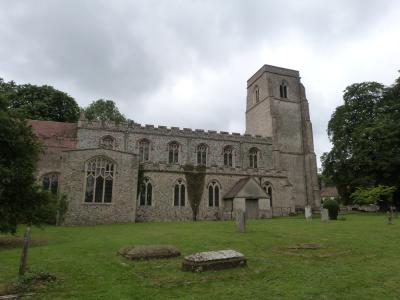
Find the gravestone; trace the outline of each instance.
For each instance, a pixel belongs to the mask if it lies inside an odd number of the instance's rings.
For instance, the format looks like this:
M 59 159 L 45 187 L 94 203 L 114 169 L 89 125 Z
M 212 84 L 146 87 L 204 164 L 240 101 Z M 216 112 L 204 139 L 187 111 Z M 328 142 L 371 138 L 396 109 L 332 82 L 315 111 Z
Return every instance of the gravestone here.
M 305 205 L 305 217 L 307 221 L 311 221 L 312 217 L 312 210 L 311 206 L 307 205 L 306 207 Z
M 119 250 L 118 254 L 127 258 L 131 260 L 151 259 L 158 258 L 166 258 L 180 256 L 181 254 L 179 250 L 173 246 L 169 245 L 138 245 L 136 246 L 131 246 L 125 247 Z
M 244 233 L 246 230 L 246 219 L 244 211 L 240 210 L 237 210 L 235 213 L 235 221 L 236 231 Z
M 247 262 L 245 257 L 243 254 L 233 250 L 222 250 L 218 251 L 214 251 L 195 253 L 185 257 L 185 258 L 182 264 L 182 270 L 185 271 L 199 272 L 209 270 L 217 270 L 229 268 L 240 267 L 245 266 Z
M 329 220 L 329 213 L 328 209 L 322 208 L 321 209 L 320 213 L 321 215 L 321 222 L 328 222 Z

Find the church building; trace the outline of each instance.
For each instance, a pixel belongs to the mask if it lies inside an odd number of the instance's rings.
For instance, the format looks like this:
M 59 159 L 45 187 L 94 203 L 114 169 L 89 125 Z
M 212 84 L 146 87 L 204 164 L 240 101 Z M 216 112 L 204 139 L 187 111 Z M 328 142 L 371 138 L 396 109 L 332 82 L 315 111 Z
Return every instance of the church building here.
M 37 178 L 43 188 L 67 197 L 68 207 L 64 223 L 74 225 L 149 221 L 190 220 L 193 216 L 189 189 L 196 189 L 188 182 L 186 165 L 202 166 L 204 184 L 197 216 L 198 220 L 228 220 L 233 218 L 236 210 L 244 210 L 248 218 L 270 218 L 274 215 L 286 215 L 302 210 L 307 204 L 317 210 L 320 206 L 320 193 L 317 178 L 316 158 L 314 153 L 312 129 L 306 95 L 298 71 L 267 65 L 263 65 L 247 82 L 246 117 L 246 130 L 244 134 L 207 130 L 137 124 L 133 122 L 123 123 L 88 121 L 82 116 L 77 123 L 67 123 L 31 120 L 30 125 L 46 147 L 38 165 Z

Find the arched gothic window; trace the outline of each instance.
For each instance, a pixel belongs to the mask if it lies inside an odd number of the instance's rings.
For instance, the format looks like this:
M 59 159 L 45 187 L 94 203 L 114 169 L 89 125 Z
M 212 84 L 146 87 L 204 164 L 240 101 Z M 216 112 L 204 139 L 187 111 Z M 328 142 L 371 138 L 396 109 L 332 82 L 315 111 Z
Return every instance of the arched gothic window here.
M 269 195 L 270 201 L 270 207 L 272 207 L 273 199 L 273 192 L 272 185 L 270 183 L 266 182 L 263 184 L 263 188 L 265 192 Z
M 233 167 L 233 150 L 232 146 L 225 146 L 223 151 L 224 161 L 224 166 L 229 167 Z
M 149 161 L 149 157 L 150 143 L 147 139 L 144 139 L 139 142 L 139 158 L 140 162 Z
M 287 84 L 284 80 L 280 85 L 280 97 L 283 98 L 287 98 Z
M 260 90 L 258 86 L 256 86 L 254 90 L 254 95 L 253 93 L 254 100 L 254 104 L 258 103 L 260 100 Z
M 178 163 L 179 161 L 179 144 L 176 142 L 172 142 L 168 144 L 169 158 L 169 163 Z
M 207 149 L 208 151 L 207 145 L 203 144 L 201 144 L 197 146 L 197 163 L 198 165 L 202 165 L 206 166 L 207 164 Z
M 185 198 L 186 192 L 185 185 L 182 179 L 178 179 L 178 180 L 174 187 L 174 206 L 181 207 L 185 206 Z
M 208 203 L 209 207 L 219 207 L 220 193 L 220 188 L 219 184 L 215 181 L 212 181 L 209 185 L 208 187 L 209 201 Z
M 152 185 L 149 178 L 147 177 L 145 177 L 141 185 L 140 196 L 140 205 L 143 206 L 151 206 L 152 204 Z
M 59 181 L 57 173 L 49 173 L 42 176 L 42 189 L 47 191 L 51 191 L 53 194 L 57 194 L 58 192 L 58 181 Z
M 258 149 L 256 148 L 251 148 L 249 152 L 249 164 L 250 168 L 258 168 Z
M 112 201 L 113 182 L 115 171 L 115 167 L 114 163 L 110 160 L 104 157 L 95 157 L 86 163 L 86 183 L 85 198 L 85 202 L 92 203 L 92 202 L 99 203 L 111 203 Z
M 114 149 L 114 138 L 112 136 L 108 135 L 103 137 L 102 137 L 100 142 L 100 146 L 101 148 L 110 149 Z

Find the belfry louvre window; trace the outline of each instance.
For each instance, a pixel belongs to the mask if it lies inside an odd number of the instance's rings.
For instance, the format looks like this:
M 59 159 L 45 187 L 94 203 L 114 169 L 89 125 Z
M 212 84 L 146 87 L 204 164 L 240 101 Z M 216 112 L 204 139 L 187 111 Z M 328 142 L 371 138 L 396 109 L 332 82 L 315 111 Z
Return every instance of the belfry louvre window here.
M 104 157 L 96 157 L 89 161 L 86 165 L 86 183 L 85 198 L 85 202 L 92 203 L 112 203 L 113 182 L 115 171 L 115 167 L 114 163 L 110 160 Z
M 197 148 L 197 163 L 198 165 L 202 165 L 206 166 L 207 162 L 207 146 L 204 144 L 200 144 Z
M 148 161 L 149 161 L 149 153 L 150 145 L 149 141 L 145 139 L 146 140 L 141 140 L 139 143 L 139 159 L 141 162 Z
M 260 100 L 260 91 L 258 85 L 254 90 L 254 102 L 255 104 L 259 102 Z
M 249 164 L 250 168 L 258 168 L 258 152 L 257 148 L 251 148 L 249 152 Z
M 178 163 L 179 159 L 179 144 L 176 142 L 172 142 L 168 145 L 169 157 L 169 163 Z
M 182 207 L 185 206 L 185 193 L 186 191 L 184 182 L 180 179 L 179 179 L 175 185 L 174 188 L 174 206 L 178 206 Z
M 143 206 L 151 206 L 152 204 L 152 185 L 149 178 L 145 177 L 142 183 L 140 193 L 140 205 Z
M 280 86 L 280 97 L 283 98 L 287 98 L 287 86 L 286 82 L 282 82 Z
M 210 183 L 208 187 L 209 197 L 209 207 L 219 207 L 220 188 L 217 182 L 215 181 L 214 181 Z
M 226 146 L 223 151 L 224 159 L 224 166 L 228 167 L 232 167 L 233 165 L 233 148 L 230 146 Z
M 58 174 L 56 173 L 51 173 L 44 175 L 42 178 L 42 189 L 47 191 L 51 191 L 53 194 L 57 194 L 58 192 Z

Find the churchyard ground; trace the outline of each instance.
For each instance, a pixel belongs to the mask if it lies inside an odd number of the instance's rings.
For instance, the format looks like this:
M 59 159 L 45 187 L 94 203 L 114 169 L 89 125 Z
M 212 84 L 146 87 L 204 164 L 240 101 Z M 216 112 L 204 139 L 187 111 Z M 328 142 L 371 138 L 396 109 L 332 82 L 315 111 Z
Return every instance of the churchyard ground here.
M 338 221 L 322 223 L 316 217 L 308 224 L 303 217 L 287 217 L 249 221 L 246 233 L 235 233 L 233 221 L 212 221 L 121 224 L 80 227 L 59 227 L 47 226 L 33 229 L 33 239 L 40 239 L 40 244 L 31 247 L 28 259 L 29 270 L 33 272 L 45 271 L 57 275 L 57 280 L 29 299 L 400 299 L 400 219 L 395 219 L 395 225 L 388 225 L 384 214 L 350 214 L 340 216 Z M 180 268 L 184 256 L 196 252 L 223 249 L 233 249 L 243 253 L 248 259 L 248 267 L 198 273 L 182 272 Z M 176 246 L 184 255 L 176 258 L 141 261 L 129 261 L 115 253 L 126 245 L 146 245 L 150 244 L 168 244 Z M 16 279 L 21 248 L 0 248 L 0 292 L 10 282 Z M 318 249 L 302 249 L 297 246 L 303 244 L 316 244 Z

